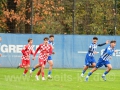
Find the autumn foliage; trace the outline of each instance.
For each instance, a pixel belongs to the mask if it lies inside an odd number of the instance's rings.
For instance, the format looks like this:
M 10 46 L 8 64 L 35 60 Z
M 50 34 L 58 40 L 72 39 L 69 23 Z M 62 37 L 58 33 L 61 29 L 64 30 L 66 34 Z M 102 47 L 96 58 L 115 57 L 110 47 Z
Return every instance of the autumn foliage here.
M 115 0 L 75 0 L 75 10 L 74 10 L 73 6 L 73 2 L 74 0 L 0 0 L 0 32 L 15 33 L 38 33 L 42 34 L 46 33 L 46 34 L 50 33 L 59 34 L 73 34 L 73 14 L 74 16 L 75 21 L 74 24 L 75 25 L 74 32 L 76 34 L 90 34 L 107 35 L 111 35 L 115 34 L 120 35 L 120 25 L 119 27 L 120 21 L 120 1 L 118 0 L 117 1 L 117 5 L 115 9 Z M 116 27 L 116 32 L 115 31 L 115 25 Z

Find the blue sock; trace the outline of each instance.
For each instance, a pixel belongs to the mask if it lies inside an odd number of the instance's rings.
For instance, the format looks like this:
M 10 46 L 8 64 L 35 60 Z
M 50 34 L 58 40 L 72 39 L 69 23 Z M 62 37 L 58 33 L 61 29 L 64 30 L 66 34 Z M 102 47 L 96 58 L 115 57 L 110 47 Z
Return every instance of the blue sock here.
M 32 68 L 32 72 L 33 71 L 37 68 Z
M 90 72 L 89 71 L 88 76 L 92 75 L 92 72 Z
M 86 71 L 87 70 L 83 70 L 82 73 L 84 74 Z
M 104 73 L 105 75 L 108 74 L 108 71 L 105 71 Z
M 52 71 L 50 69 L 48 72 L 48 75 L 51 75 Z

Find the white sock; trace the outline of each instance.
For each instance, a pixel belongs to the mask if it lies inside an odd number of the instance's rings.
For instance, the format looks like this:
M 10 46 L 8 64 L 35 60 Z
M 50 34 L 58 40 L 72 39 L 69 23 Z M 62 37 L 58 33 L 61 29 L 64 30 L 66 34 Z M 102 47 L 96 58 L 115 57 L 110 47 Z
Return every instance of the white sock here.
M 105 74 L 101 75 L 104 76 L 105 76 Z
M 86 78 L 89 78 L 89 76 L 86 76 Z

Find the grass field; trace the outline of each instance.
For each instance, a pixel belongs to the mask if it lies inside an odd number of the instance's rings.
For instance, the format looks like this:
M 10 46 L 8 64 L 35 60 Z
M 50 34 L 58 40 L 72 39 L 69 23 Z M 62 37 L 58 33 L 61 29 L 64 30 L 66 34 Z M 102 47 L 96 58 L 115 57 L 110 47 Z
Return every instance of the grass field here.
M 86 82 L 84 81 L 85 77 L 83 78 L 80 77 L 81 69 L 53 69 L 52 76 L 54 78 L 48 80 L 48 78 L 46 81 L 42 81 L 41 78 L 38 82 L 37 80 L 36 82 L 35 75 L 37 71 L 37 69 L 34 73 L 33 71 L 33 75 L 34 76 L 30 77 L 28 72 L 26 77 L 22 76 L 23 69 L 9 68 L 0 68 L 0 90 L 120 90 L 120 71 L 118 70 L 112 70 L 107 76 L 107 81 L 103 81 L 101 78 L 101 76 L 104 71 L 105 70 L 99 70 L 97 71 L 90 77 L 88 82 Z M 47 78 L 47 69 L 45 69 L 45 75 Z M 88 72 L 86 72 L 85 76 L 86 76 Z

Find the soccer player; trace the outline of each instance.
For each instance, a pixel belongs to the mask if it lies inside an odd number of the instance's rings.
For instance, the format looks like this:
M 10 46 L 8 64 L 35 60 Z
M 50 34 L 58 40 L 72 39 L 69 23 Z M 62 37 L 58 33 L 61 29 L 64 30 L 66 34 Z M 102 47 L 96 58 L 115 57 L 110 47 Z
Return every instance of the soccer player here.
M 107 46 L 107 47 L 104 51 L 102 55 L 100 57 L 97 64 L 96 63 L 96 67 L 95 67 L 90 71 L 86 77 L 86 81 L 88 81 L 90 74 L 91 76 L 93 72 L 96 71 L 96 70 L 104 65 L 105 65 L 106 68 L 107 66 L 107 70 L 103 73 L 102 77 L 105 82 L 106 80 L 106 74 L 108 74 L 112 68 L 112 66 L 109 61 L 109 58 L 110 60 L 112 55 L 115 51 L 115 53 L 118 51 L 115 50 L 116 42 L 114 39 L 113 41 L 111 41 L 109 46 Z
M 30 66 L 30 54 L 34 55 L 32 54 L 34 54 L 33 45 L 32 47 L 33 40 L 32 39 L 28 39 L 28 44 L 24 46 L 24 47 L 21 51 L 23 55 L 22 56 L 22 64 L 21 64 L 16 68 L 19 68 L 20 67 L 25 69 L 23 75 L 25 76 L 28 71 L 28 70 Z
M 49 68 L 48 75 L 48 79 L 49 79 L 53 78 L 51 76 L 53 64 L 52 56 L 51 55 L 49 56 L 48 57 Z M 54 35 L 50 35 L 49 37 L 49 41 L 48 42 L 52 47 L 52 49 L 54 49 L 54 45 L 53 47 L 54 43 Z M 56 54 L 54 52 L 51 54 Z
M 44 75 L 44 68 L 46 64 L 46 62 L 48 58 L 48 56 L 52 54 L 52 49 L 53 49 L 51 45 L 49 44 L 48 43 L 49 38 L 45 37 L 44 39 L 44 43 L 39 45 L 40 46 L 36 49 L 33 59 L 34 60 L 36 55 L 38 51 L 40 51 L 39 58 L 39 64 L 38 64 L 31 70 L 30 71 L 31 74 L 33 70 L 34 71 L 36 68 L 40 67 L 40 69 L 37 74 L 36 77 L 37 80 L 39 80 L 38 76 L 39 76 L 41 72 L 42 76 L 42 80 L 45 80 Z
M 83 77 L 86 71 L 89 67 L 93 67 L 92 68 L 96 66 L 96 60 L 94 58 L 94 54 L 97 54 L 96 50 L 97 48 L 97 46 L 102 46 L 109 43 L 108 39 L 106 42 L 107 43 L 99 44 L 97 45 L 98 38 L 97 37 L 93 37 L 93 40 L 92 45 L 91 43 L 88 50 L 88 54 L 87 52 L 85 60 L 85 65 L 82 72 L 81 77 Z

